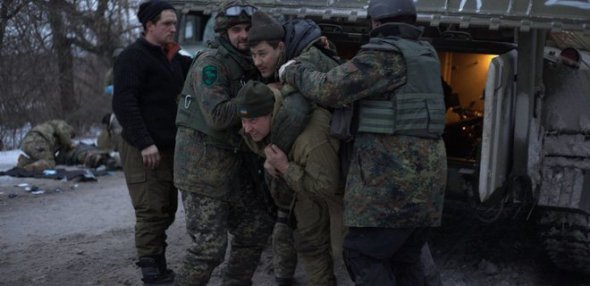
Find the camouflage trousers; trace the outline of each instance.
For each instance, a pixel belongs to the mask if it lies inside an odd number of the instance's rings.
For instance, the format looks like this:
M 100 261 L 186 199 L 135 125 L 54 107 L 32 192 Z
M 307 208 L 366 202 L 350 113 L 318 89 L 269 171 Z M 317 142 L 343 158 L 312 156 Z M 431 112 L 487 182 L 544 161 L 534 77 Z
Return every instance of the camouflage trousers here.
M 262 252 L 272 232 L 273 221 L 268 208 L 265 185 L 260 171 L 262 167 L 254 153 L 240 152 L 209 144 L 205 134 L 186 128 L 179 128 L 176 136 L 175 167 L 175 184 L 181 192 L 186 218 L 186 229 L 193 242 L 185 254 L 182 267 L 175 280 L 178 285 L 207 285 L 213 270 L 224 261 L 228 240 L 228 233 L 232 235 L 229 257 L 223 276 L 222 285 L 250 285 L 252 276 L 257 266 Z
M 17 166 L 22 168 L 29 169 L 38 169 L 33 167 L 37 164 L 41 166 L 42 165 L 42 169 L 50 168 L 54 168 L 56 164 L 55 159 L 53 147 L 43 136 L 39 134 L 34 132 L 29 132 L 25 137 L 22 142 L 21 147 L 22 151 L 28 156 L 28 158 L 24 157 L 17 162 Z M 43 164 L 40 164 L 37 162 L 43 162 Z
M 275 278 L 278 285 L 291 285 L 297 264 L 297 253 L 295 247 L 293 228 L 290 226 L 289 213 L 281 210 L 277 211 L 277 219 L 274 226 L 272 236 L 272 253 Z
M 248 206 L 234 203 L 206 196 L 193 192 L 181 190 L 182 199 L 186 215 L 186 223 L 187 231 L 192 240 L 192 244 L 187 250 L 182 267 L 176 278 L 177 285 L 207 285 L 212 272 L 224 259 L 228 241 L 228 233 L 232 235 L 229 258 L 223 274 L 222 285 L 251 285 L 251 278 L 255 271 L 262 252 L 267 242 L 272 229 L 272 221 L 266 209 L 262 207 L 252 207 L 255 203 Z
M 164 254 L 166 246 L 166 230 L 174 221 L 178 203 L 178 193 L 172 182 L 172 175 L 173 157 L 172 150 L 160 150 L 161 159 L 158 167 L 154 169 L 149 169 L 144 166 L 141 151 L 131 145 L 124 140 L 122 142 L 121 155 L 125 177 L 131 201 L 135 211 L 136 224 L 135 227 L 135 243 L 139 257 Z
M 101 165 L 105 164 L 111 166 L 110 161 L 115 159 L 110 156 L 109 151 L 98 149 L 96 146 L 82 143 L 80 143 L 70 150 L 68 151 L 60 151 L 56 157 L 55 160 L 57 164 L 72 165 L 76 165 L 83 164 L 87 167 L 91 168 L 95 168 Z M 119 163 L 118 168 L 123 166 Z

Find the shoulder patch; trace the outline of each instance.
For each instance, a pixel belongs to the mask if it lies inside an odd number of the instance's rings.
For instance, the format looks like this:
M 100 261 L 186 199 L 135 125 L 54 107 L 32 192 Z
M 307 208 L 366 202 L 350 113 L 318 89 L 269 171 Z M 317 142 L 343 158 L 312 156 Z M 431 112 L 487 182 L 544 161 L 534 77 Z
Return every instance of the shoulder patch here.
M 202 73 L 202 79 L 203 83 L 207 86 L 210 86 L 217 81 L 218 75 L 218 71 L 216 66 L 208 65 L 203 68 Z

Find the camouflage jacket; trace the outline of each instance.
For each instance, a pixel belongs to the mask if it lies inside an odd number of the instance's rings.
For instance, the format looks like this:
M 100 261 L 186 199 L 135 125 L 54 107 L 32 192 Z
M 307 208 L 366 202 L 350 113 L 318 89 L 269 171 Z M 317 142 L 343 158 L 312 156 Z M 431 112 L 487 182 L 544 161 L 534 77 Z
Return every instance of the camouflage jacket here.
M 309 121 L 302 132 L 295 140 L 290 151 L 282 150 L 287 154 L 289 161 L 288 171 L 279 179 L 275 179 L 270 184 L 270 191 L 278 207 L 284 209 L 289 209 L 291 201 L 293 196 L 291 192 L 299 193 L 303 192 L 311 196 L 325 196 L 337 194 L 339 190 L 339 162 L 338 157 L 339 141 L 329 136 L 330 112 L 320 107 L 315 107 Z M 263 140 L 255 143 L 242 129 L 242 135 L 248 147 L 257 154 L 264 156 L 264 149 L 269 143 L 270 134 Z M 275 95 L 275 106 L 271 126 L 277 125 L 276 116 L 284 106 L 282 96 L 278 91 Z M 277 128 L 292 128 L 292 126 L 280 126 Z M 289 188 L 284 188 L 282 184 L 286 184 Z
M 62 120 L 51 120 L 35 126 L 27 133 L 27 137 L 30 134 L 37 134 L 42 136 L 50 145 L 53 151 L 55 152 L 59 150 L 67 150 L 71 149 L 72 145 L 72 140 L 70 139 L 74 137 L 74 131 L 73 127 L 66 122 Z
M 359 227 L 423 227 L 440 225 L 444 192 L 446 181 L 446 155 L 443 140 L 369 133 L 359 133 L 355 138 L 351 164 L 346 181 L 344 218 L 346 226 Z M 389 100 L 389 95 L 406 82 L 406 69 L 404 59 L 400 53 L 374 50 L 362 50 L 348 62 L 326 72 L 317 71 L 310 65 L 300 63 L 287 67 L 284 76 L 286 82 L 297 87 L 304 96 L 326 106 L 337 107 L 344 107 L 351 103 L 364 98 Z M 380 27 L 372 31 L 371 37 L 406 36 L 388 24 Z
M 178 108 L 176 125 L 198 130 L 208 136 L 208 141 L 223 148 L 238 148 L 241 141 L 239 131 L 241 122 L 236 103 L 236 95 L 245 82 L 254 78 L 257 74 L 249 54 L 242 53 L 236 49 L 224 38 L 218 38 L 219 46 L 213 49 L 209 49 L 198 55 L 191 67 L 183 89 L 181 101 Z

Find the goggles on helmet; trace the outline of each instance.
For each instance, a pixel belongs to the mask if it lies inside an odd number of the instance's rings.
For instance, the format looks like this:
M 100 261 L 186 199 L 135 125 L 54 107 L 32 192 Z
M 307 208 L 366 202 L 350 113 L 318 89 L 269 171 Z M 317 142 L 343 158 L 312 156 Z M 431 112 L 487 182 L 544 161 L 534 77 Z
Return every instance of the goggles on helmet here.
M 246 6 L 234 6 L 230 7 L 225 10 L 225 15 L 228 16 L 239 16 L 241 13 L 242 12 L 246 13 L 248 16 L 252 16 L 252 14 L 258 10 L 257 8 L 253 6 L 248 5 Z

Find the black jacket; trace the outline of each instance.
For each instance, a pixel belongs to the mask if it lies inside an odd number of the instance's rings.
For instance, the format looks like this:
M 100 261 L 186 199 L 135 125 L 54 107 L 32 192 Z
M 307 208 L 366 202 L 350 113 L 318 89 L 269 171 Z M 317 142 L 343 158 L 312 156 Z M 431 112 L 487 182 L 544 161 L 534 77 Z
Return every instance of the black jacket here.
M 177 97 L 181 93 L 185 77 L 190 67 L 191 58 L 180 55 L 176 50 L 170 61 L 161 47 L 149 43 L 144 38 L 140 38 L 128 47 L 118 56 L 114 66 L 114 92 L 112 104 L 114 113 L 123 127 L 122 137 L 131 145 L 141 150 L 153 144 L 163 150 L 174 148 L 176 131 L 175 120 L 177 105 Z

